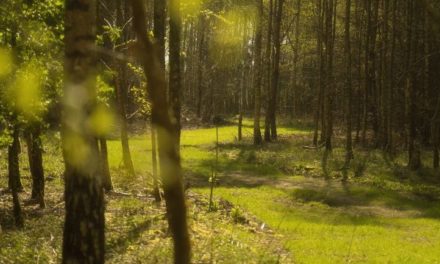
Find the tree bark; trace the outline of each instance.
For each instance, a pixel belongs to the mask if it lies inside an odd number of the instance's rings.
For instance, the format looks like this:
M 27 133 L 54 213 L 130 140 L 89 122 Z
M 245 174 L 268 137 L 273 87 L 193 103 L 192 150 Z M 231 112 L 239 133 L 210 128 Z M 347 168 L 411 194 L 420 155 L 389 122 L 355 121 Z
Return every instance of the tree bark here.
M 100 163 L 101 169 L 102 181 L 103 187 L 105 191 L 111 191 L 113 190 L 113 186 L 109 167 L 108 156 L 107 139 L 103 137 L 99 137 L 99 147 Z
M 166 1 L 162 0 L 154 0 L 154 26 L 153 30 L 157 48 L 158 56 L 159 63 L 162 70 L 165 71 L 165 43 L 166 21 Z M 152 156 L 152 167 L 153 189 L 153 195 L 157 203 L 161 201 L 160 189 L 159 187 L 157 165 L 158 167 L 157 158 L 156 133 L 156 129 L 154 126 L 152 118 L 150 123 L 151 127 L 151 132 Z
M 24 224 L 18 192 L 22 190 L 22 187 L 20 179 L 19 164 L 19 142 L 18 144 L 19 138 L 19 132 L 18 128 L 15 123 L 12 127 L 12 135 L 13 139 L 12 144 L 8 146 L 8 167 L 9 183 L 9 187 L 11 190 L 13 201 L 13 212 L 15 223 L 16 228 L 22 228 Z
M 277 136 L 276 115 L 277 111 L 278 91 L 280 75 L 280 59 L 281 47 L 280 49 L 281 41 L 281 27 L 283 8 L 284 0 L 278 0 L 276 5 L 276 9 L 274 29 L 273 43 L 274 47 L 273 52 L 273 65 L 271 77 L 271 88 L 270 99 L 269 103 L 268 114 L 270 122 L 270 136 L 271 140 L 277 140 Z
M 134 176 L 135 172 L 132 160 L 129 144 L 127 120 L 127 111 L 126 104 L 128 91 L 127 70 L 127 66 L 125 62 L 116 62 L 115 65 L 117 69 L 117 76 L 114 81 L 116 90 L 116 96 L 118 104 L 120 119 L 120 127 L 123 162 L 125 168 L 129 175 Z M 127 14 L 128 10 L 127 10 L 125 1 L 118 0 L 117 4 L 116 17 L 116 22 L 118 26 L 122 27 L 127 22 L 129 18 Z M 119 41 L 123 43 L 128 41 L 127 35 L 127 29 L 123 28 L 122 35 L 122 39 Z M 125 13 L 122 11 L 125 10 Z
M 346 0 L 345 7 L 345 47 L 346 73 L 346 108 L 346 154 L 345 165 L 347 168 L 350 162 L 353 158 L 352 135 L 352 89 L 352 68 L 351 45 L 350 25 L 351 5 L 351 0 Z
M 12 134 L 12 143 L 8 147 L 8 159 L 9 165 L 8 170 L 9 172 L 8 189 L 13 190 L 14 185 L 18 193 L 23 190 L 23 186 L 21 182 L 21 177 L 19 167 L 19 152 L 20 152 L 19 133 L 18 124 L 14 124 L 11 126 Z M 16 122 L 18 121 L 13 121 Z
M 96 62 L 93 46 L 95 45 L 97 19 L 96 14 L 97 2 L 93 0 L 86 1 L 67 0 L 65 7 L 65 62 L 64 66 L 65 76 L 64 97 L 69 100 L 64 100 L 64 117 L 62 126 L 63 134 L 63 149 L 66 167 L 65 180 L 65 218 L 63 240 L 62 263 L 104 263 L 104 247 L 105 243 L 104 228 L 105 223 L 104 216 L 104 199 L 99 164 L 99 152 L 96 138 L 87 121 L 96 106 L 96 91 L 94 77 Z
M 316 147 L 318 144 L 318 137 L 320 116 L 322 120 L 322 107 L 324 87 L 324 62 L 323 58 L 324 54 L 323 49 L 323 32 L 324 22 L 323 18 L 324 14 L 323 1 L 321 0 L 317 0 L 317 17 L 318 15 L 317 24 L 317 54 L 319 63 L 318 84 L 318 98 L 316 107 L 315 111 L 314 122 L 314 128 L 313 145 Z M 321 129 L 323 130 L 323 126 Z
M 148 85 L 147 85 L 152 104 L 152 114 L 153 122 L 158 130 L 158 138 L 160 165 L 167 211 L 167 217 L 170 229 L 173 235 L 174 249 L 174 263 L 185 264 L 190 263 L 191 255 L 191 247 L 187 224 L 187 214 L 183 187 L 182 184 L 182 174 L 179 153 L 175 147 L 178 141 L 169 113 L 169 107 L 166 97 L 166 90 L 165 73 L 161 68 L 156 48 L 152 42 L 148 39 L 145 23 L 146 16 L 142 0 L 131 0 L 134 16 L 134 28 L 140 44 L 143 50 L 139 52 L 139 58 L 141 59 Z
M 414 0 L 408 0 L 408 31 L 407 42 L 408 48 L 407 53 L 408 59 L 407 71 L 406 92 L 408 127 L 408 167 L 412 170 L 417 170 L 422 167 L 421 156 L 420 143 L 417 136 L 418 132 L 417 118 L 418 106 L 418 101 L 417 84 L 418 84 L 416 67 L 417 53 L 417 28 L 418 22 L 416 13 L 422 11 L 417 8 L 419 4 L 414 2 Z
M 271 130 L 270 132 L 271 124 L 271 103 L 272 93 L 271 84 L 272 62 L 271 56 L 272 54 L 272 41 L 273 15 L 274 7 L 273 0 L 269 0 L 269 4 L 268 23 L 267 21 L 268 27 L 267 33 L 266 48 L 265 54 L 266 76 L 267 76 L 266 81 L 266 97 L 265 120 L 264 139 L 267 143 L 271 141 Z
M 293 78 L 292 82 L 293 94 L 292 111 L 290 112 L 292 117 L 296 117 L 298 113 L 298 105 L 299 101 L 298 94 L 299 94 L 297 90 L 299 88 L 298 85 L 298 76 L 299 74 L 298 65 L 300 49 L 301 45 L 300 44 L 300 26 L 302 6 L 302 0 L 297 0 L 296 3 L 296 7 L 295 30 L 295 43 L 294 48 L 295 46 L 293 57 Z
M 181 28 L 182 26 L 180 6 L 180 0 L 169 0 L 169 15 L 170 19 L 169 21 L 170 25 L 169 34 L 169 65 L 170 69 L 169 74 L 169 101 L 172 113 L 172 122 L 177 141 L 175 146 L 179 151 L 180 145 L 181 123 L 181 102 L 182 92 L 181 61 Z
M 205 65 L 204 62 L 206 59 L 206 34 L 205 30 L 206 26 L 206 21 L 203 14 L 200 14 L 198 21 L 198 38 L 197 36 L 198 41 L 197 70 L 197 108 L 197 117 L 200 118 L 202 117 L 202 103 L 204 87 L 204 69 Z
M 153 122 L 151 122 L 151 135 L 152 155 L 152 167 L 153 187 L 153 194 L 156 202 L 160 202 L 161 200 L 160 189 L 159 187 L 157 161 L 157 147 L 156 130 L 154 126 Z
M 31 124 L 29 128 L 25 132 L 25 136 L 26 142 L 28 149 L 28 154 L 29 164 L 32 180 L 32 187 L 31 200 L 38 202 L 41 208 L 45 208 L 44 193 L 45 184 L 44 173 L 42 155 L 42 144 L 40 136 L 40 124 Z
M 336 0 L 326 0 L 327 7 L 326 8 L 327 10 L 325 19 L 326 27 L 325 45 L 326 53 L 326 86 L 324 100 L 324 114 L 323 118 L 325 119 L 325 145 L 326 151 L 332 151 L 333 121 L 333 100 L 334 94 L 333 65 L 334 42 L 335 38 L 335 26 L 334 20 L 336 16 L 335 12 L 336 8 Z
M 254 63 L 255 64 L 253 84 L 255 90 L 254 105 L 254 130 L 253 139 L 254 145 L 260 145 L 262 142 L 262 137 L 260 128 L 261 106 L 261 95 L 262 73 L 262 28 L 263 6 L 263 0 L 256 0 L 257 9 L 258 14 L 255 21 L 256 25 L 255 40 Z

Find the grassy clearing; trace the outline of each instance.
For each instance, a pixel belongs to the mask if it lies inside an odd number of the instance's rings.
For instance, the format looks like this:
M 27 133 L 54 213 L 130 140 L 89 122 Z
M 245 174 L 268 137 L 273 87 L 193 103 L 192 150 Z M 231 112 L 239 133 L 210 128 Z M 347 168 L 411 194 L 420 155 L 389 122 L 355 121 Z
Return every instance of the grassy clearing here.
M 230 142 L 222 145 L 220 163 L 220 179 L 221 187 L 216 189 L 215 194 L 234 203 L 244 212 L 250 212 L 284 236 L 285 245 L 290 251 L 296 263 L 435 263 L 440 259 L 439 207 L 440 190 L 436 173 L 428 168 L 414 174 L 405 168 L 405 154 L 391 160 L 384 158 L 381 152 L 356 150 L 356 158 L 348 172 L 349 180 L 347 184 L 342 184 L 344 154 L 344 150 L 337 147 L 324 165 L 322 151 L 302 149 L 310 143 L 310 133 L 303 129 L 296 131 L 292 128 L 282 128 L 281 132 L 282 136 L 279 142 L 258 148 L 250 146 L 250 142 L 238 143 Z M 209 189 L 202 184 L 196 189 L 207 196 Z M 425 161 L 428 165 L 429 154 L 425 152 Z M 230 126 L 231 133 L 236 129 Z M 191 164 L 198 164 L 194 159 Z M 326 169 L 328 174 L 325 180 Z
M 194 243 L 194 263 L 207 263 L 214 259 L 219 263 L 344 263 L 437 263 L 440 258 L 440 192 L 438 175 L 428 168 L 413 174 L 404 167 L 405 156 L 401 155 L 392 160 L 384 158 L 379 151 L 356 150 L 355 159 L 347 172 L 343 170 L 344 150 L 337 147 L 325 161 L 321 150 L 307 150 L 302 147 L 310 144 L 310 130 L 304 125 L 284 126 L 279 129 L 281 136 L 278 142 L 254 148 L 250 141 L 252 128 L 250 120 L 245 120 L 244 142 L 236 142 L 237 127 L 229 126 L 219 128 L 220 151 L 219 164 L 219 185 L 215 190 L 217 212 L 206 213 L 209 185 L 208 179 L 215 165 L 215 128 L 183 130 L 181 150 L 186 181 L 192 190 L 188 193 L 191 229 Z M 157 207 L 147 193 L 151 186 L 151 147 L 148 134 L 131 137 L 130 146 L 137 176 L 131 178 L 123 171 L 120 142 L 115 140 L 109 141 L 109 159 L 116 193 L 107 196 L 107 255 L 109 263 L 167 263 L 171 260 L 170 240 L 163 214 L 163 205 Z M 45 167 L 48 177 L 48 209 L 43 211 L 25 206 L 26 228 L 22 231 L 11 230 L 10 202 L 8 193 L 0 195 L 0 223 L 3 228 L 0 238 L 0 263 L 53 263 L 59 261 L 62 230 L 63 211 L 62 202 L 62 166 L 60 150 L 55 147 L 56 137 L 49 134 L 45 140 Z M 23 181 L 29 192 L 29 175 L 25 155 L 21 154 Z M 348 173 L 348 182 L 344 185 L 341 180 L 344 173 Z M 0 177 L 0 187 L 6 187 L 6 177 Z M 1 173 L 5 175 L 6 167 L 3 160 L 0 164 Z M 30 194 L 26 192 L 21 196 L 24 200 Z M 425 160 L 429 159 L 429 154 L 425 154 Z
M 107 195 L 106 217 L 107 263 L 172 263 L 172 247 L 170 235 L 167 229 L 164 204 L 158 206 L 148 194 L 151 184 L 150 170 L 151 166 L 151 148 L 149 136 L 134 136 L 131 142 L 131 150 L 137 173 L 135 177 L 128 176 L 121 167 L 120 141 L 113 140 L 109 141 L 109 158 L 113 181 L 116 191 Z M 14 229 L 11 208 L 12 201 L 9 193 L 1 190 L 7 186 L 6 165 L 4 158 L 0 165 L 0 173 L 5 176 L 0 178 L 0 259 L 0 263 L 59 263 L 61 258 L 62 232 L 64 215 L 63 198 L 63 182 L 61 176 L 63 172 L 63 165 L 59 145 L 59 137 L 55 134 L 48 134 L 44 140 L 44 164 L 47 177 L 46 199 L 47 209 L 41 210 L 34 206 L 22 206 L 25 219 L 25 228 L 20 231 Z M 231 214 L 231 204 L 217 204 L 217 212 L 207 213 L 208 203 L 207 198 L 196 193 L 187 192 L 190 229 L 193 243 L 193 263 L 208 263 L 213 261 L 219 263 L 276 263 L 277 261 L 290 262 L 288 251 L 284 250 L 277 235 L 267 229 L 262 230 L 256 221 L 237 222 Z M 23 202 L 30 196 L 30 178 L 26 155 L 26 148 L 24 145 L 21 157 L 21 174 L 25 192 L 20 194 Z M 191 136 L 187 141 L 189 151 L 194 152 L 197 140 Z M 199 130 L 205 136 L 210 135 L 211 129 Z M 206 156 L 207 150 L 201 150 L 199 158 Z M 1 150 L 1 157 L 5 157 L 5 150 Z M 185 130 L 183 137 L 188 137 Z M 205 138 L 207 144 L 211 139 Z

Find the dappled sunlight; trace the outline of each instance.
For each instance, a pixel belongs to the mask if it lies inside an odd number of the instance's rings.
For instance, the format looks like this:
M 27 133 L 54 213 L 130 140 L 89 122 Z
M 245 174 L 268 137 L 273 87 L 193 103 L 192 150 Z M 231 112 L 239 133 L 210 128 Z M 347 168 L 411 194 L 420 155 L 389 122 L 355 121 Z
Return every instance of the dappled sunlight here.
M 177 263 L 245 264 L 262 263 L 437 263 L 440 259 L 440 80 L 440 2 L 432 0 L 417 1 L 359 0 L 150 0 L 0 0 L 0 193 L 0 263 Z

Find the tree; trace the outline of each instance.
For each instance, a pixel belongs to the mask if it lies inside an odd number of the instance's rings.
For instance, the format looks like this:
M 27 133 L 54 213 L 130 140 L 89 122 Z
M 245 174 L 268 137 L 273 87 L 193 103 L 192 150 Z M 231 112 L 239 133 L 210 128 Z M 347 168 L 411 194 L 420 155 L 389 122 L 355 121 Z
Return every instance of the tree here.
M 412 170 L 418 170 L 422 167 L 420 148 L 420 143 L 418 140 L 418 135 L 419 131 L 417 122 L 418 106 L 418 96 L 419 94 L 417 90 L 418 86 L 418 74 L 415 67 L 417 62 L 418 32 L 417 33 L 418 25 L 418 15 L 417 11 L 420 12 L 420 5 L 412 0 L 409 0 L 407 4 L 408 12 L 407 23 L 407 61 L 406 88 L 405 92 L 407 105 L 406 104 L 406 109 L 408 137 L 408 167 Z
M 326 8 L 325 25 L 325 54 L 326 80 L 324 94 L 324 106 L 323 117 L 325 121 L 325 147 L 327 152 L 332 150 L 333 122 L 333 108 L 334 92 L 333 65 L 335 33 L 335 22 L 336 14 L 335 14 L 337 2 L 336 0 L 326 0 L 324 7 Z
M 272 107 L 271 103 L 272 95 L 271 83 L 272 65 L 272 39 L 273 17 L 274 7 L 273 0 L 269 0 L 269 8 L 268 17 L 267 26 L 268 24 L 267 33 L 266 46 L 264 62 L 266 66 L 265 72 L 266 70 L 266 100 L 265 117 L 265 121 L 264 140 L 268 143 L 271 139 L 271 117 Z
M 180 141 L 181 125 L 180 120 L 181 108 L 181 104 L 180 100 L 182 92 L 181 62 L 181 58 L 180 54 L 181 50 L 181 26 L 182 28 L 180 5 L 180 0 L 170 0 L 169 3 L 170 28 L 169 31 L 169 65 L 170 69 L 169 74 L 169 100 L 172 112 L 172 122 L 174 126 L 174 130 L 176 134 L 177 142 L 176 148 L 179 149 Z
M 158 51 L 158 57 L 162 70 L 165 71 L 165 37 L 166 27 L 165 23 L 166 17 L 166 2 L 161 0 L 154 0 L 154 26 L 153 31 Z M 152 165 L 153 187 L 153 193 L 156 201 L 159 202 L 161 199 L 159 188 L 158 178 L 157 161 L 157 146 L 156 129 L 153 122 L 151 117 L 151 131 L 152 153 Z
M 277 0 L 276 9 L 275 21 L 274 26 L 274 34 L 273 39 L 274 43 L 273 56 L 273 65 L 271 77 L 271 91 L 269 100 L 270 100 L 268 111 L 269 112 L 268 116 L 270 120 L 270 129 L 271 139 L 276 140 L 278 136 L 277 133 L 276 115 L 277 111 L 278 91 L 279 89 L 280 67 L 281 45 L 281 29 L 283 9 L 284 0 Z
M 17 125 L 13 124 L 11 129 L 12 131 L 12 143 L 8 147 L 8 165 L 9 183 L 12 195 L 13 201 L 13 213 L 15 221 L 15 225 L 19 228 L 23 227 L 23 219 L 21 211 L 21 207 L 19 198 L 18 193 L 23 188 L 21 185 L 20 178 L 18 154 L 19 150 L 19 131 Z
M 106 138 L 101 136 L 100 138 L 99 136 L 99 144 L 98 148 L 99 150 L 100 164 L 102 179 L 102 184 L 105 191 L 112 191 L 113 189 L 113 185 L 110 173 L 110 171 L 108 159 L 108 153 L 107 140 Z
M 128 76 L 128 68 L 125 62 L 116 61 L 115 66 L 117 74 L 114 81 L 117 97 L 120 119 L 120 125 L 121 141 L 124 167 L 131 176 L 135 176 L 135 172 L 133 164 L 129 145 L 127 119 L 127 106 L 126 108 L 129 87 Z M 119 41 L 116 43 L 115 50 L 127 54 L 127 48 L 129 37 L 128 27 L 124 26 L 130 18 L 129 10 L 126 1 L 117 0 L 116 13 L 116 24 L 121 30 L 121 34 L 119 37 Z
M 131 0 L 134 18 L 134 29 L 137 35 L 142 50 L 138 52 L 147 80 L 148 93 L 152 103 L 152 113 L 153 123 L 157 129 L 158 133 L 158 143 L 160 167 L 162 178 L 167 211 L 167 217 L 170 230 L 173 236 L 174 246 L 174 263 L 180 263 L 185 264 L 190 263 L 191 253 L 191 247 L 187 224 L 187 216 L 184 192 L 182 184 L 182 175 L 179 152 L 175 146 L 178 144 L 178 139 L 174 129 L 169 112 L 169 107 L 166 97 L 166 90 L 165 73 L 162 69 L 158 52 L 156 46 L 151 42 L 146 33 L 147 29 L 145 25 L 146 16 L 142 0 Z
M 41 132 L 40 123 L 38 122 L 31 125 L 25 132 L 25 136 L 26 142 L 28 149 L 28 153 L 29 165 L 31 173 L 32 179 L 32 187 L 31 200 L 38 202 L 41 208 L 45 207 L 44 195 L 45 183 L 43 164 L 42 155 L 42 144 L 40 136 Z
M 347 168 L 350 161 L 353 157 L 352 138 L 352 69 L 351 48 L 350 25 L 351 4 L 351 0 L 346 0 L 345 5 L 345 48 L 346 70 L 346 130 L 346 160 L 345 162 Z
M 96 40 L 97 2 L 93 0 L 86 2 L 82 2 L 74 0 L 67 0 L 65 7 L 65 82 L 64 93 L 65 97 L 63 131 L 63 149 L 66 167 L 65 174 L 65 221 L 64 226 L 62 263 L 104 263 L 104 246 L 105 242 L 104 231 L 104 199 L 99 166 L 98 146 L 93 127 L 87 122 L 95 109 L 96 104 L 95 73 L 96 60 L 93 47 Z
M 261 105 L 261 94 L 262 72 L 262 22 L 261 20 L 263 16 L 263 0 L 256 0 L 256 4 L 258 12 L 255 21 L 256 32 L 255 33 L 255 41 L 254 62 L 255 66 L 254 73 L 254 81 L 253 85 L 255 90 L 254 103 L 254 128 L 253 141 L 255 145 L 260 145 L 262 142 L 262 137 L 260 127 Z

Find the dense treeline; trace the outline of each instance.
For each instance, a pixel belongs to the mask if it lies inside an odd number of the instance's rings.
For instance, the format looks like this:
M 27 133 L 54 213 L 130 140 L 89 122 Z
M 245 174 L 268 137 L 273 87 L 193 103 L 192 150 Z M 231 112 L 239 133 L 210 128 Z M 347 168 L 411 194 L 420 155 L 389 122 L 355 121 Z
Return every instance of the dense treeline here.
M 49 130 L 60 131 L 63 145 L 65 195 L 65 215 L 63 257 L 63 263 L 104 263 L 105 193 L 113 189 L 108 160 L 107 139 L 115 134 L 112 119 L 117 118 L 117 131 L 123 155 L 123 166 L 127 174 L 136 175 L 129 144 L 130 126 L 141 121 L 149 121 L 153 146 L 152 157 L 153 169 L 153 191 L 156 201 L 165 200 L 169 225 L 174 241 L 175 263 L 189 263 L 191 255 L 180 156 L 180 137 L 182 127 L 193 118 L 198 123 L 212 124 L 222 117 L 236 116 L 238 121 L 238 140 L 243 139 L 242 124 L 244 116 L 254 118 L 253 143 L 257 145 L 277 140 L 277 120 L 304 120 L 313 125 L 312 149 L 324 147 L 327 154 L 342 141 L 346 150 L 345 167 L 350 167 L 354 147 L 381 149 L 390 159 L 398 152 L 408 152 L 407 166 L 413 171 L 428 165 L 439 169 L 440 127 L 440 53 L 440 4 L 435 1 L 404 0 L 243 0 L 237 1 L 207 0 L 131 1 L 115 0 L 67 0 L 23 1 L 5 0 L 0 7 L 0 99 L 1 143 L 8 151 L 8 188 L 11 192 L 16 226 L 24 225 L 18 193 L 23 189 L 20 178 L 19 156 L 23 143 L 27 146 L 32 185 L 31 201 L 44 209 L 45 177 L 42 155 L 42 135 Z M 427 150 L 432 153 L 432 164 L 422 164 L 421 152 Z

